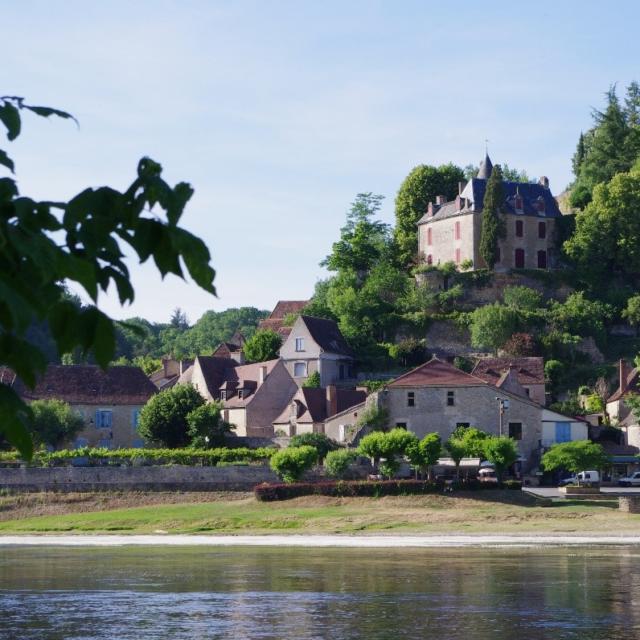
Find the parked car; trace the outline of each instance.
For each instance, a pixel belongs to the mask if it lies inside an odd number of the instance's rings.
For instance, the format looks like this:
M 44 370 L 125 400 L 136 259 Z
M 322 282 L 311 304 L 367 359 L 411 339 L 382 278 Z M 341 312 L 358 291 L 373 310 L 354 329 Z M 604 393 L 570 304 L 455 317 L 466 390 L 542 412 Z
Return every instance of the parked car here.
M 573 476 L 566 477 L 560 480 L 558 484 L 560 485 L 558 486 L 577 485 L 578 481 L 577 476 L 573 475 Z
M 640 472 L 634 472 L 631 476 L 623 477 L 618 480 L 618 486 L 640 486 Z
M 477 479 L 481 482 L 493 483 L 497 483 L 498 481 L 497 475 L 495 469 L 490 467 L 484 467 L 479 470 L 477 475 Z
M 559 486 L 574 485 L 591 486 L 600 484 L 600 476 L 598 471 L 594 470 L 580 472 L 574 476 L 560 480 Z

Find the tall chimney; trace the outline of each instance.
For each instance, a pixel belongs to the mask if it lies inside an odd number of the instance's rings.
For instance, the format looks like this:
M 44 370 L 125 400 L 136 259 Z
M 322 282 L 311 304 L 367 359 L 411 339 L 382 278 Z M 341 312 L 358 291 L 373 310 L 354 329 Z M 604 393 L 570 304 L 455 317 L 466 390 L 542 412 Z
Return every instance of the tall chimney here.
M 440 195 L 436 196 L 436 204 L 440 206 L 446 203 L 447 201 L 447 197 L 444 195 Z
M 624 393 L 626 386 L 626 381 L 627 377 L 626 364 L 625 360 L 621 358 L 619 361 L 619 390 Z
M 462 193 L 467 184 L 467 182 L 465 181 L 459 181 L 458 184 L 458 195 L 462 195 Z
M 434 205 L 433 201 L 428 203 L 427 212 L 429 216 L 433 216 L 434 214 Z
M 335 385 L 328 385 L 326 389 L 327 413 L 327 417 L 330 417 L 338 413 L 337 404 L 337 389 Z
M 260 366 L 259 370 L 258 385 L 259 386 L 261 386 L 264 382 L 267 376 L 267 367 L 265 366 Z
M 544 176 L 541 176 L 538 181 L 538 184 L 542 186 L 546 189 L 549 189 L 549 181 L 548 177 Z

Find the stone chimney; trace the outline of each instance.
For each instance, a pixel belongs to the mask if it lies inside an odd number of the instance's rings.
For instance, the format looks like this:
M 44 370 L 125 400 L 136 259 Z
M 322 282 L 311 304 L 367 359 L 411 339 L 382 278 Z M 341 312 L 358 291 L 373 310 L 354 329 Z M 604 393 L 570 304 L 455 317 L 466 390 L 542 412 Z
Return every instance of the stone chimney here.
M 467 184 L 467 181 L 459 181 L 458 184 L 458 195 L 462 195 L 462 193 Z
M 259 368 L 258 383 L 258 387 L 259 387 L 263 384 L 266 379 L 267 375 L 267 367 L 265 366 L 260 366 Z
M 619 361 L 619 388 L 621 392 L 624 392 L 626 388 L 627 376 L 628 375 L 627 366 L 625 360 L 621 358 Z
M 439 207 L 447 202 L 447 199 L 445 195 L 439 195 L 437 196 L 436 197 L 436 203 Z
M 548 177 L 545 176 L 541 176 L 538 181 L 538 184 L 545 188 L 545 189 L 549 189 L 549 181 Z
M 335 385 L 328 385 L 326 388 L 327 417 L 330 417 L 334 415 L 338 412 L 337 407 L 337 389 Z
M 455 203 L 456 211 L 461 211 L 464 205 L 464 200 L 459 194 L 455 199 Z

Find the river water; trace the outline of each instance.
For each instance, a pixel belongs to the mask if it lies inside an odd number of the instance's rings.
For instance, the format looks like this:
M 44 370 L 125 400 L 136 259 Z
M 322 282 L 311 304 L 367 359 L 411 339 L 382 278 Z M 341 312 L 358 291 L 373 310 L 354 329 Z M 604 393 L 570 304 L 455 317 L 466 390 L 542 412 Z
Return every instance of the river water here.
M 252 638 L 267 639 L 369 639 L 432 638 L 447 640 L 632 639 L 640 637 L 640 551 L 639 547 L 523 549 L 365 549 L 157 547 L 77 548 L 45 547 L 0 547 L 0 635 L 1 639 L 171 639 Z

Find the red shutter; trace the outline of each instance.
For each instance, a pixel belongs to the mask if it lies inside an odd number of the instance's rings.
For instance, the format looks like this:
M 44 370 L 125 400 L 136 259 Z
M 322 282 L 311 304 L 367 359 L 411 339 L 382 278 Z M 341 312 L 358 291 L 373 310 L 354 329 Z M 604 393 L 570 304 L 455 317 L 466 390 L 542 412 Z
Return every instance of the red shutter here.
M 460 240 L 461 235 L 460 230 L 460 223 L 461 222 L 457 221 L 455 223 L 455 238 L 456 240 Z
M 427 230 L 427 243 L 428 245 L 432 245 L 432 230 L 433 229 L 429 228 Z

